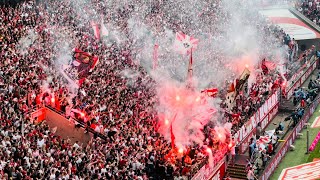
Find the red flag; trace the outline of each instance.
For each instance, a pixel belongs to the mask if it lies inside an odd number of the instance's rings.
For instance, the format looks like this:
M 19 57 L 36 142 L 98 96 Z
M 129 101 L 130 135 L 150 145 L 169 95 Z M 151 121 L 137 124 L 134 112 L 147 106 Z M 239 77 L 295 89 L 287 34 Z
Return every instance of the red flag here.
M 191 51 L 196 49 L 198 44 L 199 40 L 187 35 L 182 33 L 183 32 L 177 32 L 176 35 L 175 45 L 174 43 L 175 50 L 184 55 L 185 54 L 187 54 L 188 55 Z
M 201 93 L 205 93 L 209 96 L 211 97 L 215 97 L 218 93 L 218 89 L 216 88 L 211 88 L 213 89 L 208 89 L 201 91 Z
M 229 86 L 228 92 L 235 92 L 236 88 L 236 81 L 234 82 L 232 82 Z
M 100 32 L 99 25 L 96 23 L 92 21 L 91 20 L 91 24 L 94 34 L 94 35 L 96 39 L 100 40 Z
M 109 36 L 109 32 L 105 26 L 103 22 L 101 22 L 101 26 L 100 24 L 101 28 L 101 30 L 100 34 L 101 38 L 108 37 Z
M 176 113 L 170 125 L 170 129 L 171 139 L 171 145 L 174 150 L 175 144 L 175 136 L 174 135 L 172 126 L 176 118 L 177 114 L 178 113 Z
M 175 137 L 173 133 L 172 122 L 170 126 L 171 140 L 171 145 L 173 149 L 175 146 L 174 140 L 175 142 Z

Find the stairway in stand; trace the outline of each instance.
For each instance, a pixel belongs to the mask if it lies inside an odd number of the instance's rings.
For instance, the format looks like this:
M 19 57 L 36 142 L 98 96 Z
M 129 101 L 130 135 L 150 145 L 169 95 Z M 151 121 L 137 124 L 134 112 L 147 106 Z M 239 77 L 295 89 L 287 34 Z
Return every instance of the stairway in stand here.
M 291 98 L 288 100 L 285 99 L 283 98 L 282 97 L 279 109 L 279 111 L 284 112 L 290 113 L 294 111 L 294 110 L 298 107 L 294 106 L 293 102 L 293 98 Z
M 236 178 L 234 179 L 247 179 L 247 174 L 245 170 L 245 165 L 235 164 L 234 166 L 232 165 L 228 165 L 227 169 L 227 173 L 232 179 Z

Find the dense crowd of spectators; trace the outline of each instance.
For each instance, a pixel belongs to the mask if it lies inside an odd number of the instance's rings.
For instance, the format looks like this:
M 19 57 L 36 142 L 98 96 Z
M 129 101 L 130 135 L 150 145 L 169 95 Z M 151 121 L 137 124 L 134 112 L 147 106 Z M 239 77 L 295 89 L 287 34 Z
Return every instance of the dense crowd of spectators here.
M 141 68 L 134 65 L 130 59 L 125 47 L 107 46 L 96 42 L 89 29 L 79 30 L 78 39 L 82 43 L 77 46 L 85 51 L 93 52 L 102 59 L 88 80 L 84 82 L 77 95 L 72 97 L 61 76 L 55 76 L 59 72 L 53 67 L 57 58 L 55 52 L 59 45 L 53 44 L 63 38 L 56 35 L 63 31 L 69 31 L 67 27 L 60 29 L 49 27 L 46 21 L 61 23 L 71 22 L 76 23 L 70 16 L 67 21 L 64 16 L 70 9 L 67 2 L 50 1 L 50 7 L 59 9 L 58 13 L 45 11 L 46 4 L 40 4 L 36 5 L 32 2 L 21 4 L 17 8 L 7 7 L 1 7 L 1 23 L 0 27 L 1 55 L 4 59 L 1 63 L 1 101 L 1 134 L 2 140 L 1 149 L 2 155 L 0 173 L 3 178 L 11 178 L 24 179 L 49 177 L 51 179 L 59 178 L 64 179 L 94 178 L 121 179 L 145 179 L 149 178 L 160 179 L 186 176 L 190 175 L 191 167 L 201 166 L 206 157 L 204 151 L 199 148 L 191 147 L 188 152 L 180 153 L 180 157 L 176 157 L 178 153 L 171 149 L 171 145 L 154 131 L 156 120 L 149 107 L 153 106 L 153 93 L 145 85 L 152 82 L 151 78 L 144 77 L 147 73 Z M 92 140 L 85 148 L 78 143 L 72 145 L 68 140 L 64 140 L 50 132 L 50 130 L 45 124 L 33 125 L 32 120 L 24 114 L 41 103 L 49 104 L 53 97 L 57 103 L 53 105 L 67 113 L 68 105 L 85 113 L 85 120 L 90 128 L 95 123 L 95 130 L 105 134 L 108 138 L 101 141 L 97 139 Z M 129 67 L 142 75 L 134 80 L 134 84 L 128 85 L 127 79 L 123 77 L 122 70 Z M 26 52 L 20 52 L 21 38 L 28 37 L 31 42 L 30 30 L 39 37 L 25 47 Z M 88 92 L 83 95 L 82 91 Z
M 198 146 L 194 147 L 190 146 L 187 151 L 183 152 L 171 148 L 171 144 L 155 131 L 157 120 L 156 113 L 152 108 L 156 102 L 151 84 L 154 83 L 145 70 L 134 63 L 130 53 L 130 36 L 126 45 L 119 47 L 114 44 L 106 45 L 95 39 L 91 32 L 90 23 L 80 18 L 79 12 L 73 12 L 71 1 L 52 1 L 36 4 L 33 0 L 14 7 L 0 7 L 0 54 L 3 59 L 0 63 L 0 97 L 2 101 L 0 115 L 1 121 L 0 136 L 2 140 L 0 146 L 0 174 L 1 178 L 33 179 L 54 178 L 69 179 L 104 179 L 173 179 L 173 177 L 189 177 L 206 162 L 207 156 L 206 149 Z M 106 139 L 92 139 L 85 147 L 78 142 L 73 144 L 55 134 L 44 122 L 38 125 L 34 125 L 31 118 L 26 115 L 27 111 L 32 111 L 38 104 L 50 104 L 68 116 L 73 116 L 84 121 L 88 126 L 107 137 Z M 55 67 L 61 59 L 57 53 L 63 45 L 59 44 L 66 37 L 73 45 L 84 51 L 92 53 L 102 59 L 80 88 L 77 94 L 73 94 L 67 87 L 64 77 L 58 75 L 60 70 Z M 249 98 L 242 94 L 237 97 L 235 106 L 230 114 L 231 119 L 225 121 L 233 121 L 233 134 L 255 112 L 264 101 L 275 89 L 274 82 L 278 79 L 277 75 L 261 73 L 248 92 Z M 224 157 L 229 141 L 222 143 L 207 134 L 210 139 L 207 145 L 211 147 L 216 161 Z M 106 16 L 105 21 L 109 21 L 113 18 L 117 18 L 119 28 L 127 27 L 126 20 L 133 7 L 129 6 L 110 17 Z M 93 10 L 87 10 L 93 14 L 98 13 L 104 14 L 103 4 L 98 0 L 92 2 L 97 12 Z M 123 75 L 128 68 L 140 75 L 130 79 Z M 79 109 L 82 113 L 71 113 L 70 109 Z M 204 129 L 209 135 L 212 127 L 208 126 Z M 168 26 L 175 28 L 174 23 L 168 22 Z M 70 37 L 60 36 L 66 32 Z M 275 29 L 268 29 L 272 34 Z
M 305 15 L 308 18 L 314 23 L 317 25 L 320 25 L 320 12 L 319 14 L 320 6 L 320 2 L 317 0 L 300 0 L 300 3 L 298 0 L 297 7 L 298 11 Z

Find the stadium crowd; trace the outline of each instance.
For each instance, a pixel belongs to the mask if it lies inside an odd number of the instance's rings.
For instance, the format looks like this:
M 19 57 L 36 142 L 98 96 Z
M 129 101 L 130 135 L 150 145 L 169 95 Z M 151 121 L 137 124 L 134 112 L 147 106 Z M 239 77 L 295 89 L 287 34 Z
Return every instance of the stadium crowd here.
M 34 0 L 14 7 L 0 7 L 0 55 L 4 59 L 0 61 L 0 94 L 1 102 L 0 153 L 0 177 L 6 179 L 10 178 L 23 179 L 42 179 L 47 176 L 51 179 L 100 179 L 104 178 L 113 179 L 170 179 L 190 176 L 203 166 L 207 159 L 206 150 L 201 147 L 191 147 L 185 152 L 179 154 L 171 145 L 153 129 L 158 126 L 156 114 L 150 107 L 155 105 L 154 91 L 150 85 L 154 82 L 147 74 L 145 70 L 134 63 L 129 50 L 129 45 L 121 47 L 105 45 L 96 40 L 91 34 L 89 22 L 79 26 L 74 25 L 80 23 L 71 15 L 72 9 L 69 1 L 52 1 L 36 4 Z M 70 33 L 72 43 L 84 51 L 93 53 L 102 59 L 74 96 L 67 87 L 64 77 L 58 75 L 59 71 L 55 66 L 61 58 L 56 55 L 62 45 L 57 43 L 65 36 L 60 36 L 62 31 Z M 60 137 L 43 122 L 35 125 L 27 114 L 40 104 L 50 105 L 65 113 L 67 117 L 72 116 L 84 120 L 87 126 L 108 137 L 104 139 L 92 139 L 85 147 L 79 142 L 71 144 L 69 140 Z M 249 90 L 249 101 L 243 93 L 237 97 L 235 106 L 226 121 L 233 122 L 233 134 L 237 131 L 260 106 L 264 101 L 277 88 L 274 84 L 279 77 L 270 73 L 261 73 L 260 78 Z M 206 135 L 209 140 L 208 146 L 212 147 L 215 161 L 219 161 L 228 149 L 229 140 L 224 143 L 212 140 L 214 136 Z M 126 26 L 125 20 L 132 6 L 118 12 L 119 27 Z M 129 68 L 139 73 L 133 80 L 125 77 L 122 72 Z M 266 28 L 272 33 L 278 32 L 281 40 L 283 32 Z M 79 110 L 85 114 L 71 113 L 70 108 Z M 96 0 L 97 10 L 103 11 L 101 4 Z M 206 130 L 208 134 L 214 129 L 208 126 Z M 24 37 L 28 38 L 20 42 Z
M 316 0 L 301 0 L 299 3 L 299 0 L 296 4 L 298 11 L 305 15 L 308 18 L 314 23 L 317 25 L 320 25 L 320 18 L 319 14 L 320 6 L 320 2 Z

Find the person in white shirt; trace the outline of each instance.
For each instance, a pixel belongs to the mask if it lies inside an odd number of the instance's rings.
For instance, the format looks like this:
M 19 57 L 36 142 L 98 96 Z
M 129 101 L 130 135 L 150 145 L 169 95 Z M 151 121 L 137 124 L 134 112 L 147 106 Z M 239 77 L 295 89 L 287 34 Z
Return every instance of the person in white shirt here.
M 234 165 L 235 163 L 235 154 L 236 156 L 235 146 L 233 146 L 233 148 L 232 146 L 230 150 L 231 158 L 231 164 Z
M 53 168 L 52 171 L 51 171 L 49 179 L 52 180 L 53 180 L 57 177 L 55 177 L 55 172 Z
M 73 146 L 74 147 L 77 149 L 81 146 L 78 145 L 78 141 L 76 141 Z
M 254 173 L 252 168 L 251 166 L 247 174 L 247 179 L 250 180 L 254 180 L 255 178 Z

